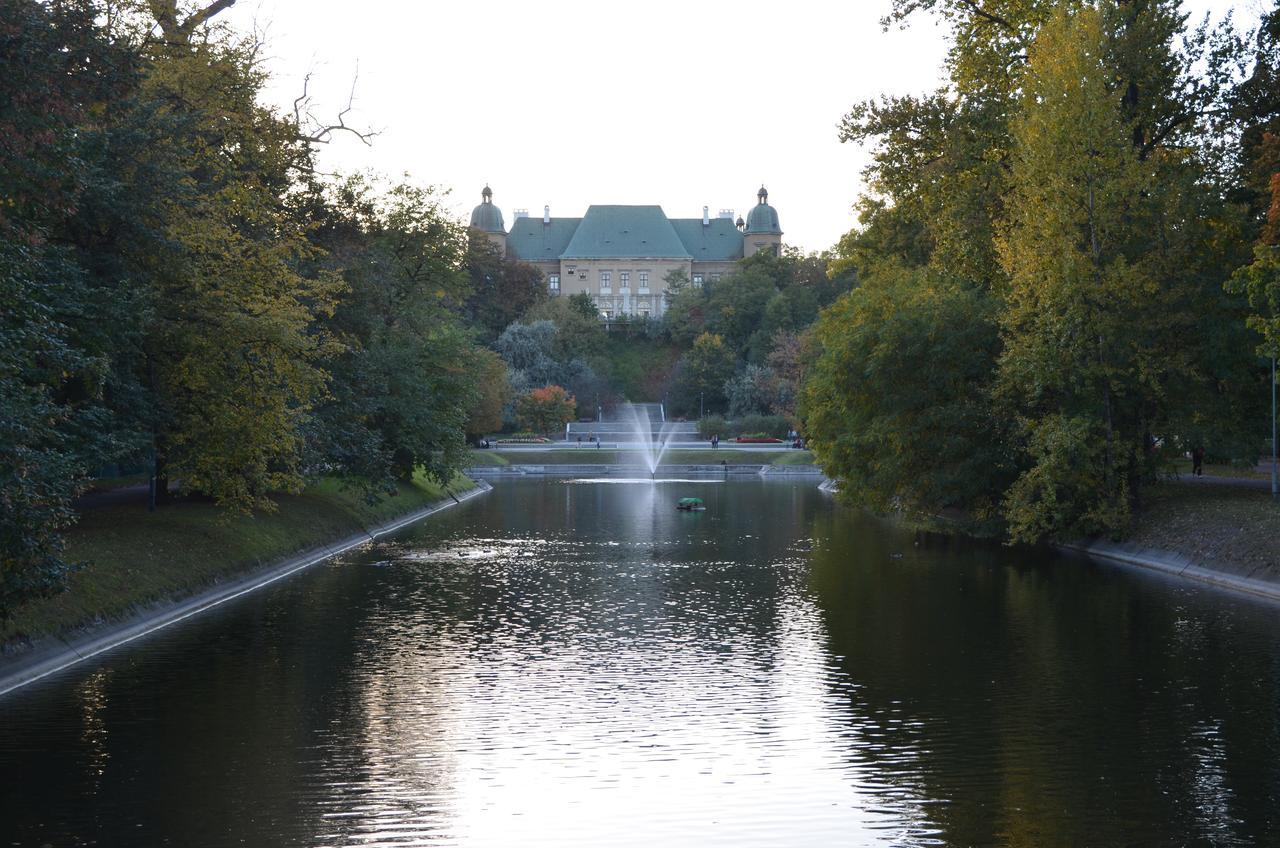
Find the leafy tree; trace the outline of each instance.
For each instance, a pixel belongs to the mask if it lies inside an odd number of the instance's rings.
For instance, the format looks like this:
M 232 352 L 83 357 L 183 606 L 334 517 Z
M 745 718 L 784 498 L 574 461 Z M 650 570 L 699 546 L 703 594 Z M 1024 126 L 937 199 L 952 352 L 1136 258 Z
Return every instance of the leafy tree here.
M 574 301 L 575 295 L 567 299 L 555 298 L 542 302 L 529 311 L 525 318 L 527 322 L 548 321 L 553 323 L 556 330 L 552 346 L 552 355 L 561 361 L 566 361 L 576 358 L 596 362 L 603 352 L 606 344 L 606 333 L 593 304 L 589 313 L 583 307 L 582 297 Z M 579 293 L 588 300 L 590 295 Z
M 983 523 L 999 518 L 999 498 L 1010 478 L 1011 462 L 1006 425 L 991 404 L 992 367 L 1000 348 L 996 301 L 980 289 L 925 270 L 903 268 L 893 272 L 882 268 L 824 312 L 814 331 L 820 353 L 806 375 L 800 408 L 808 443 L 827 472 L 841 479 L 847 498 L 879 510 L 901 509 L 910 513 L 931 515 L 944 508 L 961 508 Z
M 212 495 L 218 502 L 240 508 L 274 508 L 268 493 L 301 487 L 302 423 L 324 390 L 325 375 L 317 363 L 324 350 L 324 337 L 311 332 L 316 321 L 332 309 L 338 284 L 328 275 L 308 277 L 299 272 L 313 251 L 287 190 L 297 166 L 306 162 L 310 152 L 293 123 L 277 117 L 257 103 L 263 80 L 253 47 L 226 37 L 158 47 L 140 92 L 182 126 L 184 132 L 156 154 L 170 157 L 180 169 L 188 191 L 163 197 L 159 209 L 170 254 L 156 274 L 156 311 L 146 347 L 152 384 L 164 407 L 155 420 L 160 477 L 175 473 L 187 487 Z
M 483 330 L 487 339 L 492 340 L 506 327 L 523 316 L 532 308 L 548 299 L 547 285 L 540 271 L 532 265 L 503 258 L 496 247 L 483 233 L 469 232 L 466 261 L 471 283 L 471 294 L 467 302 L 466 311 L 471 320 Z
M 585 292 L 578 292 L 567 297 L 567 302 L 572 309 L 584 318 L 589 318 L 598 322 L 599 320 L 599 314 L 594 302 L 589 294 Z
M 1032 51 L 1023 114 L 1016 120 L 1009 230 L 999 246 L 1010 281 L 1008 308 L 1003 317 L 1006 347 L 1000 366 L 1001 393 L 1019 409 L 1030 465 L 1009 491 L 1006 506 L 1014 539 L 1120 532 L 1127 526 L 1131 495 L 1146 473 L 1147 416 L 1160 406 L 1154 389 L 1166 364 L 1158 360 L 1149 332 L 1150 318 L 1162 308 L 1157 280 L 1139 247 L 1142 226 L 1150 212 L 1140 201 L 1156 194 L 1155 174 L 1133 142 L 1134 121 L 1126 119 L 1108 55 L 1102 13 L 1086 6 L 1073 14 L 1059 13 L 1042 29 Z
M 329 193 L 316 236 L 328 253 L 332 270 L 341 273 L 345 289 L 323 329 L 342 344 L 332 347 L 323 364 L 330 375 L 330 398 L 316 411 L 313 438 L 326 468 L 372 490 L 389 489 L 397 479 L 408 479 L 417 468 L 446 483 L 462 464 L 466 424 L 476 404 L 478 374 L 468 366 L 479 356 L 457 315 L 469 294 L 469 280 L 462 268 L 466 250 L 466 233 L 440 205 L 433 191 L 404 183 L 382 190 L 361 178 L 351 178 Z
M 776 399 L 774 408 L 777 413 L 784 416 L 794 423 L 799 421 L 797 404 L 807 369 L 816 358 L 817 354 L 813 328 L 809 326 L 801 335 L 784 330 L 776 332 L 771 343 L 771 349 L 766 360 L 776 382 Z
M 545 385 L 552 382 L 559 376 L 560 364 L 555 357 L 553 348 L 557 331 L 556 325 L 548 320 L 536 320 L 530 323 L 517 323 L 510 326 L 504 331 L 495 344 L 496 350 L 511 370 L 520 374 L 526 382 L 532 385 Z
M 528 392 L 520 397 L 517 402 L 517 413 L 522 425 L 535 432 L 544 433 L 558 432 L 566 424 L 574 419 L 576 407 L 574 397 L 563 388 L 557 385 L 549 385 Z
M 96 322 L 126 317 L 120 311 L 131 299 L 126 292 L 98 293 L 66 236 L 80 208 L 96 189 L 101 158 L 96 149 L 101 136 L 89 118 L 136 85 L 138 66 L 131 53 L 105 39 L 91 2 L 40 4 L 23 0 L 0 0 L 0 239 L 0 622 L 21 600 L 58 590 L 71 566 L 63 559 L 61 533 L 75 518 L 70 504 L 89 470 L 118 455 L 125 440 L 112 431 L 106 391 L 110 373 L 110 347 L 137 330 L 137 322 L 122 320 L 95 333 Z
M 675 370 L 669 400 L 674 409 L 690 414 L 725 411 L 727 404 L 725 393 L 725 383 L 732 377 L 736 363 L 734 355 L 720 336 L 710 333 L 702 333 L 694 342 L 691 348 L 680 360 Z
M 0 240 L 0 621 L 6 620 L 14 607 L 24 599 L 57 591 L 70 567 L 64 559 L 60 532 L 75 520 L 70 504 L 85 472 L 63 429 L 74 409 L 58 401 L 55 394 L 61 375 L 75 366 L 77 354 L 66 345 L 65 328 L 52 321 L 38 285 L 31 249 Z
M 467 420 L 466 432 L 470 438 L 500 430 L 503 425 L 503 410 L 513 397 L 512 387 L 509 382 L 507 366 L 497 354 L 489 350 L 480 348 L 472 351 L 470 356 L 474 364 L 472 370 L 476 383 L 476 395 Z
M 770 368 L 749 363 L 740 373 L 727 381 L 724 389 L 728 402 L 728 414 L 730 418 L 737 419 L 751 415 L 768 415 L 774 413 L 779 405 L 780 386 L 777 377 Z

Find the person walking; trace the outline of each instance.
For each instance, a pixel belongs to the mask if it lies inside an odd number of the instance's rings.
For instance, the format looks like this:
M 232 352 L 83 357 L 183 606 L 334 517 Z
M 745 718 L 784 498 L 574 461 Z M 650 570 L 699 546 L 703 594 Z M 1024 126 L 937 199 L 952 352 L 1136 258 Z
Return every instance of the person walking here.
M 1203 446 L 1197 445 L 1192 452 L 1192 457 L 1193 467 L 1192 471 L 1194 476 L 1203 476 L 1203 461 L 1205 453 Z

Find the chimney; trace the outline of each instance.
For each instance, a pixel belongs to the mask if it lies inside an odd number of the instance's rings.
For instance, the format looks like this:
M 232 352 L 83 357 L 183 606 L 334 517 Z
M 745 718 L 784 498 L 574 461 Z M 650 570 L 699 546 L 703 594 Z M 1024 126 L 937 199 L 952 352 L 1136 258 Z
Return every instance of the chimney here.
M 544 209 L 543 224 L 549 224 L 551 220 L 550 213 L 549 205 L 544 205 Z
M 709 208 L 704 205 L 703 210 L 702 219 L 702 223 L 704 227 L 709 225 Z

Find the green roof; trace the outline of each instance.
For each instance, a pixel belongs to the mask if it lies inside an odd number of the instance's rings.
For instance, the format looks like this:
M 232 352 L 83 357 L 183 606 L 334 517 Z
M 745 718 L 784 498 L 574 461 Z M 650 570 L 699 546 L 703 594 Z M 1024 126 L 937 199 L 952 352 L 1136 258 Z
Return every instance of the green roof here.
M 701 218 L 695 219 L 672 219 L 670 222 L 693 261 L 734 261 L 743 257 L 744 249 L 744 236 L 730 219 L 712 218 L 705 227 Z
M 580 259 L 626 257 L 645 258 L 690 258 L 690 253 L 685 247 L 660 206 L 591 205 L 561 256 L 567 259 Z
M 507 237 L 507 252 L 510 257 L 528 262 L 545 261 L 557 261 L 566 249 L 583 219 L 579 218 L 554 218 L 548 223 L 544 223 L 541 217 L 536 218 L 522 217 L 515 220 Z
M 505 229 L 502 213 L 486 196 L 484 201 L 473 209 L 470 221 L 470 227 L 487 232 L 502 233 Z
M 760 233 L 781 234 L 780 224 L 776 210 L 762 199 L 749 213 L 746 220 L 745 233 Z

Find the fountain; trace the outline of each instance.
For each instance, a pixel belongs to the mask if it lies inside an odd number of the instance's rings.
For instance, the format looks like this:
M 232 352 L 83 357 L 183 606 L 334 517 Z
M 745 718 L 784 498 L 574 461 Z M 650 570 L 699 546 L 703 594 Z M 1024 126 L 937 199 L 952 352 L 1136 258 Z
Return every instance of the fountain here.
M 656 432 L 649 416 L 649 407 L 629 403 L 625 405 L 631 424 L 632 432 L 638 443 L 651 479 L 655 478 L 656 471 L 672 437 L 672 430 L 665 421 L 660 423 Z

